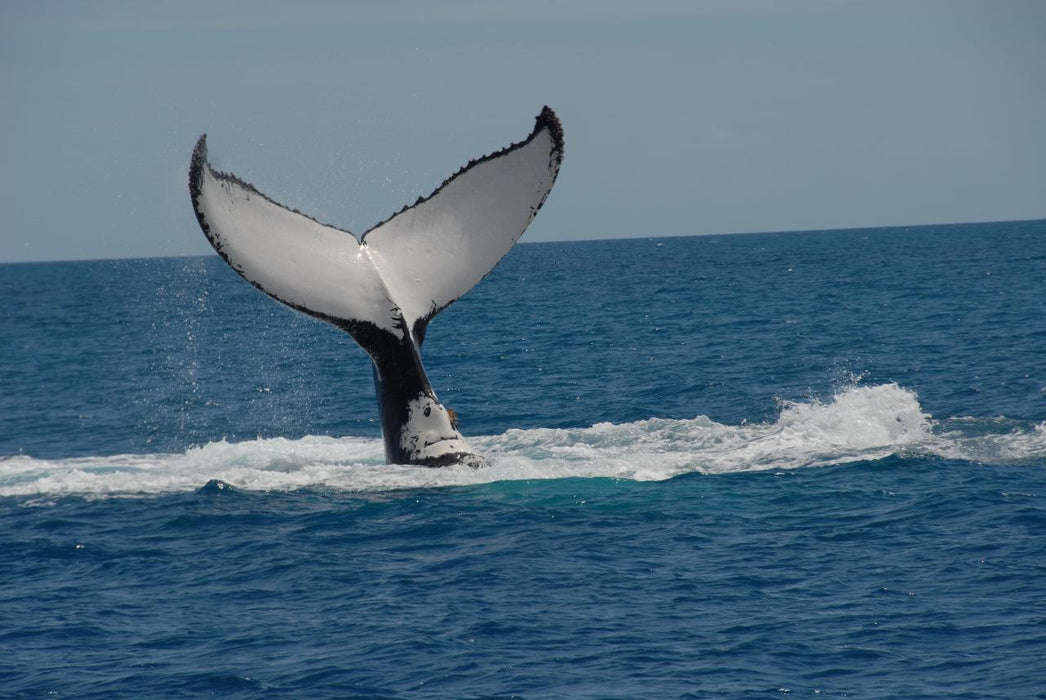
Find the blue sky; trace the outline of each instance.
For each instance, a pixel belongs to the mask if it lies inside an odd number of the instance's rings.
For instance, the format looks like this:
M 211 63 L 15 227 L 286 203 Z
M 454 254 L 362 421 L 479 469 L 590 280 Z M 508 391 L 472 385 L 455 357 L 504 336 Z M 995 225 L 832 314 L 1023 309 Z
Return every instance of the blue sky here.
M 0 262 L 200 254 L 211 251 L 193 218 L 185 181 L 190 153 L 198 134 L 208 132 L 212 162 L 243 177 L 278 201 L 357 234 L 433 188 L 468 160 L 526 136 L 543 104 L 553 106 L 564 124 L 567 152 L 558 183 L 523 241 L 703 234 L 1043 218 L 1046 210 L 1046 5 L 1038 1 L 743 0 L 696 2 L 500 2 L 393 0 L 386 2 L 7 2 L 0 3 L 0 200 Z

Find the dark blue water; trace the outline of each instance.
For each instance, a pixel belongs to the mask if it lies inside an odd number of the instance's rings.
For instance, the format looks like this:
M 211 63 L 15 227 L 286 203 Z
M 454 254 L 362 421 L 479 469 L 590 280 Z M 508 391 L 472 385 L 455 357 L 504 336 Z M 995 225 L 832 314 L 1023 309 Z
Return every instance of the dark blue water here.
M 281 307 L 243 282 L 216 258 L 0 265 L 0 696 L 115 697 L 776 697 L 1037 697 L 1046 689 L 1046 221 L 904 229 L 520 245 L 472 292 L 433 321 L 423 354 L 436 391 L 461 415 L 462 429 L 493 462 L 488 470 L 431 470 L 383 465 L 368 360 L 346 335 Z

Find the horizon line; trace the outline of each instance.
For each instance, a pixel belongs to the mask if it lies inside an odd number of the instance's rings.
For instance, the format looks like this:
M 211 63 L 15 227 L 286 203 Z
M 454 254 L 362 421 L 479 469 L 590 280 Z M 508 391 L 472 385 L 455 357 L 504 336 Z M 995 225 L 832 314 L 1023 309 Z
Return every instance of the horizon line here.
M 515 245 L 529 245 L 667 239 L 760 235 L 789 235 L 793 234 L 870 231 L 882 231 L 902 229 L 914 229 L 938 227 L 953 227 L 998 224 L 1012 224 L 1046 222 L 1046 217 L 1034 217 L 1036 218 L 913 224 L 907 224 L 880 226 L 853 226 L 798 229 L 742 231 L 723 233 L 674 234 L 589 238 L 570 238 L 533 241 L 521 240 Z M 58 263 L 94 262 L 205 258 L 218 254 L 213 251 L 209 253 L 191 253 L 160 255 L 134 255 L 114 257 L 62 258 L 0 261 L 0 266 Z

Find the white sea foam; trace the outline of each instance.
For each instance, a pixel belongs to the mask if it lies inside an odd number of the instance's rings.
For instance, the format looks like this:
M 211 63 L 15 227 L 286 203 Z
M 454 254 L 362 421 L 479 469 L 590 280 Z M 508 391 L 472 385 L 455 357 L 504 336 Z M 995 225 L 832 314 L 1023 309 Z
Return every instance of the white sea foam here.
M 195 490 L 214 479 L 242 489 L 287 491 L 310 487 L 359 492 L 475 484 L 506 480 L 605 477 L 639 480 L 662 480 L 693 472 L 711 474 L 824 466 L 903 455 L 919 455 L 996 464 L 1017 463 L 1046 463 L 1046 424 L 1023 427 L 1005 419 L 952 419 L 936 422 L 922 411 L 915 393 L 893 384 L 843 389 L 829 401 L 785 402 L 776 422 L 723 425 L 703 416 L 683 420 L 654 418 L 625 424 L 600 423 L 588 428 L 510 430 L 500 435 L 471 438 L 476 449 L 489 457 L 490 466 L 476 471 L 468 467 L 436 469 L 384 465 L 381 440 L 352 437 L 338 438 L 311 436 L 296 440 L 261 439 L 237 443 L 215 442 L 177 454 L 148 454 L 54 460 L 18 456 L 0 459 L 0 496 L 14 496 L 162 494 Z

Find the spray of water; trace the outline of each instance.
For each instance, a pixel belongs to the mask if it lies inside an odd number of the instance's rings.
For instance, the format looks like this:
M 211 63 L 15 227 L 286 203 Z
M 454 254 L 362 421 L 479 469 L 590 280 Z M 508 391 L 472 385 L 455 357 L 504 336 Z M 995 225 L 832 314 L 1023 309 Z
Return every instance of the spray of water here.
M 0 496 L 52 496 L 74 494 L 101 497 L 135 494 L 144 495 L 192 491 L 215 479 L 241 489 L 276 491 L 317 488 L 362 492 L 475 484 L 509 480 L 597 477 L 652 481 L 689 473 L 711 474 L 818 467 L 909 455 L 999 464 L 1046 464 L 1046 424 L 1023 426 L 1007 420 L 950 419 L 937 422 L 922 411 L 915 393 L 895 384 L 852 386 L 839 391 L 830 401 L 785 402 L 776 421 L 727 426 L 702 415 L 691 419 L 651 419 L 623 424 L 601 423 L 587 428 L 509 430 L 501 435 L 474 437 L 473 444 L 491 459 L 486 469 L 454 468 L 434 469 L 384 465 L 381 440 L 355 437 L 338 438 L 311 436 L 297 440 L 261 439 L 237 443 L 215 442 L 177 454 L 149 454 L 55 460 L 18 456 L 0 460 Z

